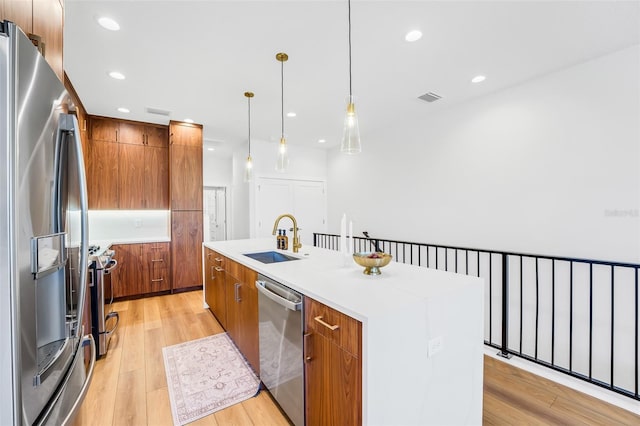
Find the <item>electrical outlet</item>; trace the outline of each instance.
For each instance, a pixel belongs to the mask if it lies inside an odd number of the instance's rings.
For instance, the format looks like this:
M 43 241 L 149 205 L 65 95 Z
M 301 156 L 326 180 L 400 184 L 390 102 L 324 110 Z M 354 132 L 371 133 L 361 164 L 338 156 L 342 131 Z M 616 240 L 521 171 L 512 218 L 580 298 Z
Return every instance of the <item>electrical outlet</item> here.
M 140 219 L 135 219 L 134 224 L 135 228 L 141 228 L 142 226 L 142 220 Z
M 428 357 L 431 357 L 442 351 L 444 349 L 443 338 L 442 336 L 439 336 L 429 340 L 428 345 Z

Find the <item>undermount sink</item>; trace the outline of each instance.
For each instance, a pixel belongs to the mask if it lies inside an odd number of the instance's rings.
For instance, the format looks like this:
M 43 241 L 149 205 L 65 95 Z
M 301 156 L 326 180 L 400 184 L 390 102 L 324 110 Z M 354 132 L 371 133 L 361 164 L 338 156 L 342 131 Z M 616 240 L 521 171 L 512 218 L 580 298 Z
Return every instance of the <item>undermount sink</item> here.
M 279 252 L 273 251 L 266 251 L 268 252 L 248 253 L 243 254 L 243 255 L 259 261 L 266 264 L 283 262 L 295 260 L 299 260 L 299 258 L 287 255 Z

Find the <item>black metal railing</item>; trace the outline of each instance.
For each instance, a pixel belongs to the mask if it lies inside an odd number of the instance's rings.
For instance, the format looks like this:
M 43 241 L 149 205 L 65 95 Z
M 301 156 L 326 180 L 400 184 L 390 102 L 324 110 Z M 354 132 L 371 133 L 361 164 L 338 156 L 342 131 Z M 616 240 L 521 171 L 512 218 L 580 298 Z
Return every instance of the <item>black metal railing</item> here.
M 372 251 L 376 244 L 398 262 L 480 277 L 485 279 L 485 344 L 499 349 L 502 356 L 509 357 L 515 355 L 640 401 L 639 390 L 639 264 L 518 253 L 383 239 L 373 239 L 354 236 L 354 251 Z M 335 250 L 339 250 L 339 235 L 314 233 L 314 246 Z

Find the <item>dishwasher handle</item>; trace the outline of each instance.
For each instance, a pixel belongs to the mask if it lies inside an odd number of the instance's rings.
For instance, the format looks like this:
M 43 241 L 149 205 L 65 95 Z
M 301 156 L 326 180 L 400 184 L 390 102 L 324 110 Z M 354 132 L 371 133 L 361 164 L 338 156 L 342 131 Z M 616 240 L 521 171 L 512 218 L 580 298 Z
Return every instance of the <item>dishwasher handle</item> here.
M 290 301 L 271 291 L 266 287 L 266 282 L 261 280 L 256 280 L 255 284 L 258 291 L 273 301 L 290 310 L 295 311 L 300 311 L 302 307 L 302 301 L 297 303 Z

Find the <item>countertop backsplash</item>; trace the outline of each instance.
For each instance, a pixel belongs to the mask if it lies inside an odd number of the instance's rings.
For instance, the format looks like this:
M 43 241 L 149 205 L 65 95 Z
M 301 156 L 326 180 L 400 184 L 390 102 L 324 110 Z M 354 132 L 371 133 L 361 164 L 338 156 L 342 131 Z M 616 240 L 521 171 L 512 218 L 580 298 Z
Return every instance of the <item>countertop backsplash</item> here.
M 171 212 L 168 210 L 91 210 L 88 212 L 89 224 L 89 237 L 90 241 L 101 240 L 107 240 L 116 243 L 139 242 L 170 241 L 170 229 Z

